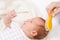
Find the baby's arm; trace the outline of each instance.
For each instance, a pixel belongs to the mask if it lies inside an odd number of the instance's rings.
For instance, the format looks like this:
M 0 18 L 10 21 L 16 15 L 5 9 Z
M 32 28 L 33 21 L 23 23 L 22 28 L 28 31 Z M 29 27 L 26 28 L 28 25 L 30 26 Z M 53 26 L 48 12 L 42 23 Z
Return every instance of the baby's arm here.
M 9 11 L 5 18 L 4 22 L 7 27 L 10 27 L 10 25 L 12 21 L 12 20 L 16 15 L 16 14 L 15 10 L 11 10 L 10 13 Z

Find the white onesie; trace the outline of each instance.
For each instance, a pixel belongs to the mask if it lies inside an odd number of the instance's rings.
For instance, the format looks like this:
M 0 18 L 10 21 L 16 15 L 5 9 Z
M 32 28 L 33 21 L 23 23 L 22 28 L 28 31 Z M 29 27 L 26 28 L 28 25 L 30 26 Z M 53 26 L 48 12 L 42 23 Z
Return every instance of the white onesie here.
M 11 24 L 11 28 L 7 28 L 3 31 L 0 31 L 0 40 L 30 40 L 24 33 L 21 28 L 21 24 L 15 23 L 17 22 L 12 22 Z

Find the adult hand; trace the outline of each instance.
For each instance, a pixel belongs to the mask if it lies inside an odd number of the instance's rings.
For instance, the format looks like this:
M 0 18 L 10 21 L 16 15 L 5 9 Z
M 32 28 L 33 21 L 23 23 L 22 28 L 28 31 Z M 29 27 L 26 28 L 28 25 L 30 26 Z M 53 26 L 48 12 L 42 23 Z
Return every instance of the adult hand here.
M 53 16 L 56 16 L 59 12 L 60 14 L 60 2 L 52 2 L 52 3 L 48 5 L 46 9 L 49 14 L 52 9 L 54 12 Z

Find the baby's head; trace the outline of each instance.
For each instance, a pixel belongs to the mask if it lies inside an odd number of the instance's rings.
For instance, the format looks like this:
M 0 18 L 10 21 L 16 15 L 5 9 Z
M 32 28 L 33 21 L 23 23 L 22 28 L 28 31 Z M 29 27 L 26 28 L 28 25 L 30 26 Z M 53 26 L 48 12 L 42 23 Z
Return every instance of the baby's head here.
M 45 28 L 45 20 L 39 17 L 38 17 L 28 20 L 23 24 L 22 29 L 29 38 L 34 39 L 40 39 L 44 38 L 47 34 L 47 32 Z

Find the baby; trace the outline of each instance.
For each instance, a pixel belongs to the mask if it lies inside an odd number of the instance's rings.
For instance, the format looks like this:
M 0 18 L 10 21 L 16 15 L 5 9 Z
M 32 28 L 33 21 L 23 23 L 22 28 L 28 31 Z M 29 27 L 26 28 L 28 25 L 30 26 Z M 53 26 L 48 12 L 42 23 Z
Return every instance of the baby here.
M 21 28 L 22 30 L 29 39 L 42 39 L 47 36 L 47 32 L 48 33 L 45 28 L 45 20 L 40 17 L 37 17 L 30 19 L 24 22 L 24 23 Z M 5 19 L 5 23 L 7 27 L 9 27 L 12 21 L 12 17 L 13 19 L 16 15 L 16 12 L 14 10 L 12 11 L 6 16 L 8 18 Z
M 44 39 L 42 38 L 46 37 L 47 33 L 48 33 L 45 28 L 45 20 L 39 17 L 35 17 L 37 18 L 33 18 L 31 19 L 26 21 L 21 28 L 22 28 L 24 32 L 29 38 L 34 39 Z

